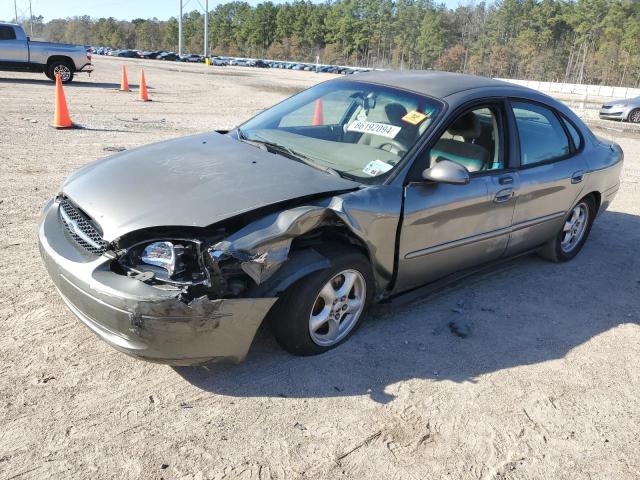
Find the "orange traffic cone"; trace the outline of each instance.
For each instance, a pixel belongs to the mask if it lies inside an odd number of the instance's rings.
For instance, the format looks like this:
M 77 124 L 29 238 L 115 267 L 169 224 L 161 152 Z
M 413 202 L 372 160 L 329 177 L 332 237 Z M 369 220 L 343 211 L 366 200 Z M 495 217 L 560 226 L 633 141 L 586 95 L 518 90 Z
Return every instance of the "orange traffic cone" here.
M 317 99 L 315 103 L 315 108 L 312 125 L 317 126 L 324 125 L 323 110 L 323 103 L 322 99 Z
M 55 106 L 54 115 L 54 122 L 52 126 L 57 129 L 63 129 L 74 128 L 76 127 L 70 118 L 61 79 L 61 75 L 57 72 L 56 77 Z
M 143 69 L 141 69 L 140 78 L 140 87 L 139 100 L 145 102 L 151 101 L 148 96 L 147 87 L 144 73 Z
M 124 64 L 122 66 L 122 71 L 121 82 L 120 91 L 124 91 L 126 92 L 130 91 L 127 77 L 126 68 Z

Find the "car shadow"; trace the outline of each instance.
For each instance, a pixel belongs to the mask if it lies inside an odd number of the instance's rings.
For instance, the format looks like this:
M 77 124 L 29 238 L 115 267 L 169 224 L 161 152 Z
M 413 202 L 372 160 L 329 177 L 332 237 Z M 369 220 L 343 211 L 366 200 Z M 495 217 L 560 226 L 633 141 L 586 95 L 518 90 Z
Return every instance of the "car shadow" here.
M 608 211 L 598 219 L 582 252 L 571 262 L 555 264 L 533 255 L 515 259 L 483 273 L 473 275 L 439 292 L 400 307 L 389 305 L 378 306 L 360 329 L 348 342 L 325 354 L 313 357 L 294 357 L 281 350 L 266 328 L 260 330 L 245 362 L 237 365 L 213 364 L 200 367 L 174 367 L 175 371 L 190 383 L 208 392 L 239 397 L 250 396 L 311 397 L 368 395 L 377 402 L 386 403 L 394 398 L 394 384 L 411 378 L 434 381 L 476 382 L 486 373 L 562 359 L 573 349 L 579 347 L 599 335 L 625 323 L 639 324 L 640 262 L 635 251 L 640 243 L 640 217 Z M 449 325 L 453 322 L 465 325 L 472 332 L 465 338 L 454 335 Z
M 64 85 L 65 88 L 83 87 L 107 89 L 120 89 L 120 83 L 80 81 L 75 80 L 70 83 Z M 7 83 L 29 85 L 40 85 L 55 86 L 54 82 L 46 78 L 41 79 L 19 78 L 0 78 L 0 83 Z M 132 89 L 137 89 L 140 85 L 129 83 L 129 87 Z M 147 88 L 152 89 L 149 85 Z

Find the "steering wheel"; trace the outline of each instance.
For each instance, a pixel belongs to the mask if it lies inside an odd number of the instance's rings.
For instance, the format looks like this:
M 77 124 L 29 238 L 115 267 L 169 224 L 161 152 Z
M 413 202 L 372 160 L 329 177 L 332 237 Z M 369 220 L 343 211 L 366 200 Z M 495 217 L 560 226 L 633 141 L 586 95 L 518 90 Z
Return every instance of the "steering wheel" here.
M 393 139 L 391 139 L 379 145 L 377 148 L 381 150 L 387 151 L 396 155 L 400 155 L 406 153 L 407 149 L 405 145 L 398 141 Z

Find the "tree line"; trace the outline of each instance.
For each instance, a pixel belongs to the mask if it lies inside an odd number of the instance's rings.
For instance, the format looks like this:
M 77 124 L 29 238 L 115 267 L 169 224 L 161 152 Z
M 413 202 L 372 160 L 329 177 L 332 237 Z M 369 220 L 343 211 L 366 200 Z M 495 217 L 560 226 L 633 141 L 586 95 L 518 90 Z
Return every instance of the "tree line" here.
M 220 4 L 209 13 L 209 50 L 212 54 L 306 61 L 313 61 L 319 55 L 321 63 L 345 64 L 369 67 L 411 69 L 436 69 L 499 77 L 640 87 L 640 0 L 502 0 L 469 4 L 450 9 L 431 0 L 329 0 L 324 3 L 296 0 L 291 3 L 275 4 L 268 1 L 253 6 L 241 0 Z M 165 21 L 150 19 L 121 20 L 80 16 L 43 22 L 41 16 L 33 20 L 33 36 L 55 41 L 125 48 L 178 50 L 178 22 L 175 17 Z M 202 53 L 204 40 L 204 14 L 194 10 L 183 16 L 184 51 L 192 53 Z

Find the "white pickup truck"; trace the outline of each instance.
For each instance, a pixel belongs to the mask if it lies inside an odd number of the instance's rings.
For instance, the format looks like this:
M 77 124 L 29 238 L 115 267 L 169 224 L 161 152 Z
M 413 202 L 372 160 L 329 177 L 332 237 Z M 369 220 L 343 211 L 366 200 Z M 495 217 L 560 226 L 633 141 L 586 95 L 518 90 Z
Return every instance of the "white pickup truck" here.
M 43 72 L 50 80 L 55 80 L 55 75 L 59 73 L 64 83 L 72 82 L 75 72 L 92 72 L 91 54 L 85 47 L 76 45 L 31 41 L 22 28 L 18 24 L 0 23 L 0 71 L 18 71 Z

